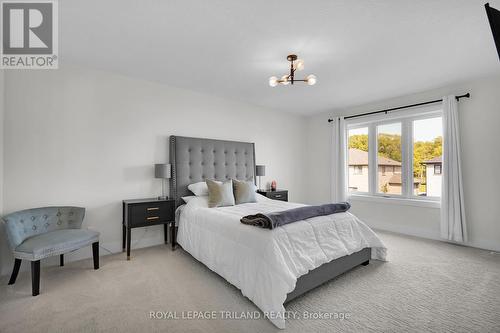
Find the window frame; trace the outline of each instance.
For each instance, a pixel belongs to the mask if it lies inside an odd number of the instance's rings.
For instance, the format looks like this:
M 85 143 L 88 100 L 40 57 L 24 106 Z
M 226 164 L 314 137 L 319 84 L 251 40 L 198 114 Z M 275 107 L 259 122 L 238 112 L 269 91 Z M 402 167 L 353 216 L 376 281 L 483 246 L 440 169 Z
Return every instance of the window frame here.
M 349 130 L 352 130 L 362 128 L 367 128 L 368 134 L 367 134 L 370 139 L 370 129 L 368 126 L 356 124 L 348 127 L 348 123 L 346 121 L 345 132 L 345 143 L 346 149 L 345 147 L 346 155 L 345 164 L 347 178 L 345 180 L 347 197 L 348 196 L 353 193 L 357 193 L 359 195 L 369 195 L 371 186 L 370 181 L 370 161 L 369 159 L 368 172 L 368 192 L 364 191 L 359 191 L 357 190 L 352 192 L 348 189 L 352 188 L 349 185 L 349 157 L 348 153 L 349 147 Z M 369 153 L 371 150 L 371 143 L 369 140 L 368 145 Z M 354 175 L 354 170 L 353 173 Z
M 405 191 L 405 187 L 403 173 L 404 169 L 403 165 L 404 161 L 404 152 L 403 127 L 404 125 L 402 121 L 398 120 L 393 120 L 387 119 L 383 121 L 374 122 L 374 130 L 375 136 L 374 140 L 376 149 L 374 158 L 375 158 L 375 170 L 373 175 L 374 179 L 374 190 L 375 190 L 373 194 L 384 197 L 394 197 L 398 198 L 404 195 Z M 401 194 L 390 194 L 381 192 L 379 186 L 379 181 L 378 166 L 379 168 L 378 159 L 378 138 L 379 134 L 378 127 L 381 126 L 390 124 L 394 124 L 399 122 L 401 125 L 401 156 L 402 158 L 401 165 L 402 183 Z
M 413 108 L 402 111 L 396 111 L 389 114 L 380 114 L 357 118 L 347 119 L 345 122 L 345 134 L 347 139 L 349 130 L 359 128 L 368 127 L 368 144 L 369 152 L 368 179 L 369 185 L 368 192 L 346 192 L 349 198 L 357 199 L 367 201 L 380 201 L 384 202 L 405 203 L 413 205 L 439 208 L 441 197 L 419 196 L 414 194 L 413 189 L 413 147 L 414 143 L 413 132 L 414 121 L 419 120 L 441 117 L 443 116 L 441 104 Z M 402 185 L 401 194 L 395 194 L 379 193 L 378 188 L 378 137 L 377 126 L 401 122 L 401 171 Z M 349 169 L 348 160 L 347 158 L 345 167 Z M 348 140 L 346 140 L 346 151 L 348 151 Z M 345 183 L 348 184 L 348 178 Z

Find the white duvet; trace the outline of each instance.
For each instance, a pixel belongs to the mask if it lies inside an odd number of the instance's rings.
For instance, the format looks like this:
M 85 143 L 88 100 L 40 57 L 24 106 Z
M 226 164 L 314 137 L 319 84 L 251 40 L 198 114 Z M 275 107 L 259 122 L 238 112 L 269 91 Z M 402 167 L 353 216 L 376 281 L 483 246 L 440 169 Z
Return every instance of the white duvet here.
M 271 322 L 281 329 L 285 329 L 285 309 L 283 305 L 288 293 L 294 290 L 297 279 L 303 275 L 325 263 L 368 247 L 372 248 L 372 259 L 385 260 L 387 248 L 370 228 L 349 212 L 317 217 L 293 223 L 271 230 L 242 224 L 239 219 L 246 215 L 279 211 L 304 206 L 300 204 L 271 200 L 259 195 L 257 203 L 250 203 L 227 207 L 208 208 L 207 197 L 194 197 L 180 210 L 177 242 L 194 257 L 235 286 L 258 307 Z

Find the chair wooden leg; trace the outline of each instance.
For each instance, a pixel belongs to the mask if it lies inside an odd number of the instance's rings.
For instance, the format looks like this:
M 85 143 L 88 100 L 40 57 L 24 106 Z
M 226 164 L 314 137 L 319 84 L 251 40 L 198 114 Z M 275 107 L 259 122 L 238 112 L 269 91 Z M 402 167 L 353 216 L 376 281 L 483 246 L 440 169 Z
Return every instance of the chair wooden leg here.
M 31 261 L 31 266 L 32 286 L 32 295 L 36 297 L 39 293 L 40 281 L 40 260 L 36 260 L 38 261 Z
M 96 242 L 92 244 L 93 258 L 94 268 L 95 270 L 99 269 L 99 242 Z
M 14 284 L 17 278 L 18 274 L 21 265 L 21 261 L 23 260 L 15 258 L 15 260 L 13 270 L 10 279 L 8 283 L 8 285 L 10 285 Z
M 64 266 L 64 254 L 61 254 L 60 257 L 60 266 Z

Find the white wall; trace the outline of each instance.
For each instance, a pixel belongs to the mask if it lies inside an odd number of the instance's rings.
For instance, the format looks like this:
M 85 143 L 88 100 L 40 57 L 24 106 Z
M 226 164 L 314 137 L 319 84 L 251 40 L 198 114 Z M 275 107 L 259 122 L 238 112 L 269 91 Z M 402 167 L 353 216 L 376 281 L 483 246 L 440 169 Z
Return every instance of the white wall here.
M 304 117 L 277 112 L 150 82 L 77 67 L 66 67 L 58 70 L 36 71 L 11 71 L 6 73 L 4 213 L 8 213 L 25 208 L 50 205 L 79 205 L 87 208 L 84 226 L 101 231 L 101 245 L 112 251 L 121 251 L 121 199 L 157 196 L 161 193 L 161 181 L 154 179 L 153 164 L 168 161 L 168 135 L 179 135 L 256 142 L 256 163 L 266 165 L 267 176 L 262 182 L 276 179 L 279 187 L 289 189 L 290 200 L 304 201 L 303 159 L 305 146 Z M 162 226 L 145 229 L 134 229 L 132 243 L 134 248 L 163 243 Z M 1 245 L 2 274 L 8 273 L 11 268 L 11 256 L 6 247 Z M 78 251 L 72 258 L 90 256 L 90 248 Z M 4 237 L 0 243 L 5 244 Z
M 307 160 L 309 164 L 308 171 L 310 176 L 307 182 L 307 202 L 312 203 L 327 202 L 330 198 L 331 125 L 326 120 L 333 115 L 348 115 L 435 99 L 447 94 L 461 94 L 469 91 L 473 97 L 469 99 L 461 99 L 459 107 L 461 127 L 463 171 L 466 212 L 470 240 L 468 245 L 500 251 L 500 154 L 498 153 L 500 145 L 500 75 L 476 80 L 444 88 L 357 107 L 319 114 L 308 119 Z M 373 227 L 420 236 L 439 239 L 439 209 L 355 201 L 351 210 Z

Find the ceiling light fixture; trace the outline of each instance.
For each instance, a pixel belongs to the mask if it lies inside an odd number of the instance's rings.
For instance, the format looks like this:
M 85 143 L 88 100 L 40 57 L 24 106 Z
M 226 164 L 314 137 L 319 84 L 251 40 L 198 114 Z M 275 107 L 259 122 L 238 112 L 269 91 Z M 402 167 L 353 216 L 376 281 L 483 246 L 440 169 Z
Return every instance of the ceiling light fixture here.
M 298 59 L 297 55 L 293 54 L 287 56 L 287 60 L 290 61 L 290 74 L 284 75 L 279 79 L 275 76 L 269 77 L 269 84 L 272 88 L 279 84 L 284 85 L 293 84 L 298 81 L 302 82 L 306 82 L 308 85 L 312 85 L 316 84 L 317 80 L 316 76 L 312 74 L 308 75 L 305 79 L 295 79 L 295 71 L 299 69 L 299 71 L 304 69 L 304 62 L 302 59 Z

